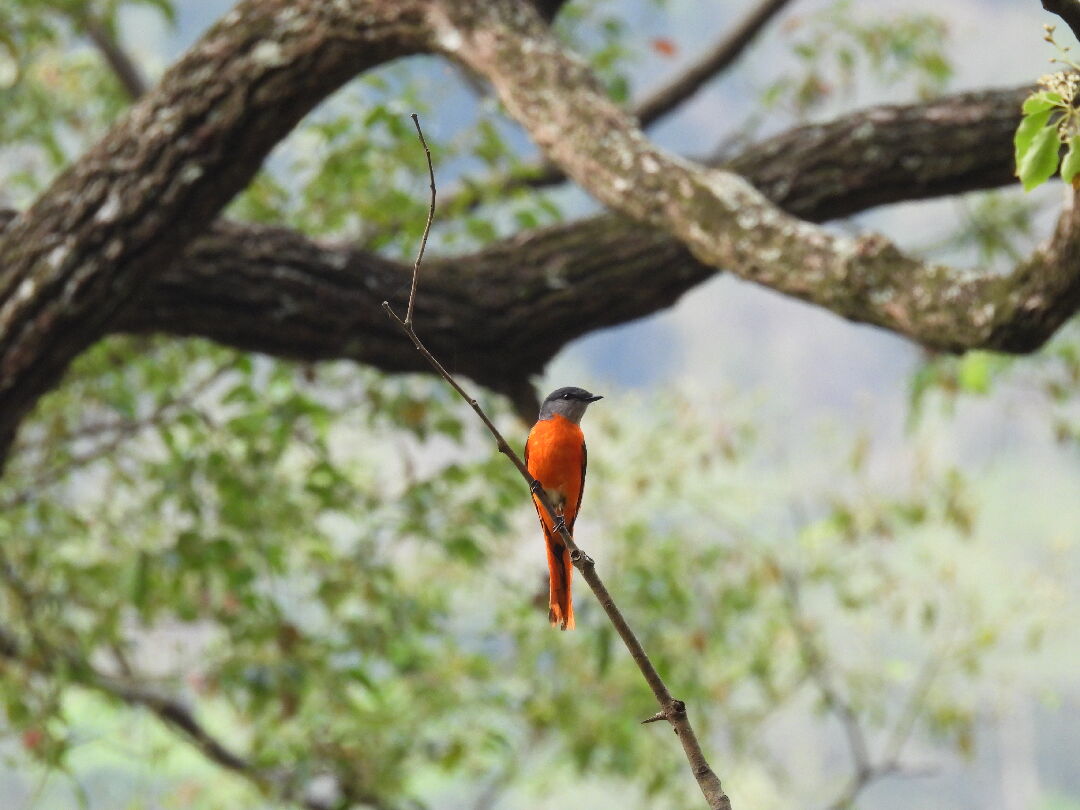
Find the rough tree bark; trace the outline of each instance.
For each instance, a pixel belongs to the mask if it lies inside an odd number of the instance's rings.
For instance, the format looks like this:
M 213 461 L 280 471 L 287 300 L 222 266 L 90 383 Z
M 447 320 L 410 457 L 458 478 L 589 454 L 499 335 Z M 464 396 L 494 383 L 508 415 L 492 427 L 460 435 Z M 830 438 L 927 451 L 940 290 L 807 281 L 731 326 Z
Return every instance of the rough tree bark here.
M 132 108 L 97 145 L 59 177 L 34 205 L 8 226 L 0 246 L 0 456 L 9 445 L 19 421 L 41 394 L 54 384 L 71 359 L 99 337 L 104 326 L 153 272 L 169 265 L 251 178 L 268 152 L 321 99 L 362 70 L 424 48 L 427 31 L 420 3 L 394 2 L 323 3 L 316 0 L 244 0 L 170 69 L 158 87 Z
M 76 354 L 110 329 L 200 334 L 242 347 L 312 359 L 347 356 L 393 370 L 418 368 L 381 325 L 375 302 L 402 297 L 406 269 L 361 251 L 313 242 L 293 232 L 211 221 L 226 201 L 249 180 L 267 151 L 318 101 L 354 74 L 412 51 L 439 51 L 489 78 L 510 110 L 563 170 L 619 213 L 509 239 L 471 256 L 434 263 L 418 315 L 458 370 L 523 402 L 532 401 L 527 379 L 572 336 L 660 309 L 720 268 L 817 304 L 848 318 L 883 326 L 934 348 L 956 351 L 976 347 L 1024 352 L 1042 343 L 1080 305 L 1080 283 L 1072 258 L 1072 228 L 1064 218 L 1052 242 L 1008 276 L 974 274 L 906 258 L 881 237 L 841 238 L 808 224 L 886 202 L 988 187 L 1012 180 L 1010 136 L 1023 90 L 966 95 L 923 106 L 873 109 L 828 125 L 798 129 L 758 145 L 720 170 L 677 159 L 648 143 L 633 119 L 608 101 L 582 63 L 563 51 L 534 7 L 518 0 L 494 2 L 261 2 L 245 1 L 213 28 L 109 134 L 0 235 L 0 452 L 21 419 Z M 540 3 L 549 16 L 561 4 Z
M 429 262 L 420 311 L 426 330 L 457 371 L 512 398 L 526 413 L 536 405 L 528 377 L 539 372 L 566 342 L 595 329 L 632 320 L 672 304 L 681 294 L 720 271 L 700 262 L 663 230 L 642 227 L 622 215 L 607 214 L 512 237 L 471 255 Z M 353 246 L 319 242 L 289 229 L 219 221 L 193 243 L 182 260 L 156 275 L 108 326 L 113 331 L 206 337 L 232 346 L 302 360 L 352 359 L 389 371 L 424 370 L 419 358 L 399 340 L 377 308 L 382 299 L 403 306 L 409 268 Z M 926 104 L 873 107 L 826 124 L 801 126 L 754 145 L 721 166 L 742 175 L 784 210 L 809 221 L 821 222 L 896 201 L 922 199 L 1014 183 L 1011 136 L 1019 119 L 1019 105 L 1031 87 L 953 95 Z M 1060 323 L 1050 318 L 1035 322 L 1018 312 L 1013 327 L 998 335 L 1002 350 L 1022 351 L 1051 335 Z M 962 343 L 971 311 L 953 311 L 955 341 L 965 348 L 980 348 L 980 342 Z M 981 286 L 983 280 L 957 273 L 951 284 L 958 290 Z M 0 211 L 0 233 L 16 213 Z M 916 321 L 909 336 L 926 343 Z M 862 321 L 864 309 L 849 315 Z
M 1045 331 L 1039 323 L 1047 301 L 1054 302 L 1047 317 L 1057 319 L 1059 308 L 1075 312 L 1080 286 L 1072 243 L 1075 229 L 1065 222 L 1057 229 L 1054 242 L 1020 265 L 1010 277 L 985 277 L 975 290 L 954 289 L 955 269 L 907 257 L 885 238 L 871 234 L 853 239 L 831 233 L 782 212 L 738 174 L 693 165 L 651 144 L 628 115 L 610 101 L 582 63 L 559 46 L 537 17 L 510 0 L 480 4 L 462 3 L 439 6 L 446 18 L 436 20 L 438 47 L 491 79 L 504 104 L 554 162 L 601 201 L 637 221 L 659 227 L 677 237 L 701 263 L 726 268 L 744 278 L 821 305 L 847 317 L 859 317 L 902 334 L 911 334 L 918 322 L 926 343 L 956 350 L 977 341 L 993 349 L 1003 344 L 1002 334 L 1014 332 L 1017 311 L 1035 328 L 1021 328 L 1020 347 L 1034 343 L 1028 333 Z M 972 312 L 962 336 L 954 334 L 956 310 Z M 1062 216 L 1074 216 L 1069 205 Z

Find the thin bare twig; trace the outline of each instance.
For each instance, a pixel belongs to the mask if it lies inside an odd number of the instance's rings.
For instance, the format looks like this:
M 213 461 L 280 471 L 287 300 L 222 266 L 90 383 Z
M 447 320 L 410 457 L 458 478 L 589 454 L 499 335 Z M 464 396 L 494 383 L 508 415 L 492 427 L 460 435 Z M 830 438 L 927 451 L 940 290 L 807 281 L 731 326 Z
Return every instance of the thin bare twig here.
M 706 759 L 687 715 L 685 702 L 674 698 L 596 571 L 594 560 L 582 551 L 558 516 L 547 494 L 475 399 L 470 396 L 421 341 L 410 321 L 399 318 L 387 300 L 381 305 L 390 319 L 394 321 L 430 365 L 469 405 L 494 437 L 499 450 L 512 462 L 529 486 L 530 490 L 558 530 L 573 563 L 593 592 L 638 667 L 660 706 L 660 714 L 668 721 L 679 738 L 693 774 L 711 810 L 731 810 L 730 802 L 718 778 Z M 427 225 L 424 235 L 425 241 L 434 213 L 435 203 L 434 178 Z M 420 259 L 418 255 L 408 309 L 411 313 Z M 420 126 L 417 117 L 412 115 L 419 132 Z
M 411 116 L 421 144 L 425 152 L 429 174 L 430 197 L 431 201 L 425 226 L 417 257 L 414 263 L 411 286 L 406 315 L 405 323 L 411 327 L 413 323 L 414 306 L 420 267 L 426 247 L 435 211 L 436 193 L 437 195 L 431 153 L 420 126 L 417 114 L 413 113 Z
M 923 663 L 911 689 L 904 707 L 898 717 L 884 749 L 886 761 L 898 761 L 904 747 L 910 738 L 932 685 L 942 666 L 946 654 L 944 650 L 936 654 L 929 656 Z

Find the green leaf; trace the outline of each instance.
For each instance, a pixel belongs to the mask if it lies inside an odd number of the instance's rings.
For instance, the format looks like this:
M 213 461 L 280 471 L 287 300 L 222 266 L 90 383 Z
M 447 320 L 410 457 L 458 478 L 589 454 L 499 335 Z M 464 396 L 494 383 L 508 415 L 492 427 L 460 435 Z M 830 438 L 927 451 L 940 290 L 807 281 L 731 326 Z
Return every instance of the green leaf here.
M 1030 191 L 1051 177 L 1057 169 L 1061 144 L 1056 126 L 1045 126 L 1037 132 L 1017 165 L 1017 173 L 1026 191 Z
M 1075 134 L 1070 137 L 1068 144 L 1068 150 L 1062 162 L 1061 169 L 1061 175 L 1063 180 L 1068 183 L 1072 183 L 1074 179 L 1080 171 L 1080 135 Z
M 1018 167 L 1030 148 L 1035 136 L 1047 126 L 1052 109 L 1046 109 L 1023 116 L 1014 136 L 1014 148 L 1015 160 Z
M 1022 110 L 1025 115 L 1030 115 L 1049 110 L 1062 104 L 1062 100 L 1059 94 L 1048 91 L 1043 91 L 1029 96 L 1024 102 L 1022 106 Z

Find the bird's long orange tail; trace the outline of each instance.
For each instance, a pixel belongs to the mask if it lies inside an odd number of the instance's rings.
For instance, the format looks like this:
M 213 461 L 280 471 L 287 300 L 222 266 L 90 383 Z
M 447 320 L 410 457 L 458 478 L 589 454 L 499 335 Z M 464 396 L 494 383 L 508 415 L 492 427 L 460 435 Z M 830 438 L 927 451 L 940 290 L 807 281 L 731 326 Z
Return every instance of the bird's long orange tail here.
M 558 625 L 563 630 L 574 629 L 575 623 L 572 604 L 571 585 L 573 569 L 569 551 L 558 536 L 547 531 L 545 526 L 545 534 L 549 572 L 549 620 L 553 626 Z

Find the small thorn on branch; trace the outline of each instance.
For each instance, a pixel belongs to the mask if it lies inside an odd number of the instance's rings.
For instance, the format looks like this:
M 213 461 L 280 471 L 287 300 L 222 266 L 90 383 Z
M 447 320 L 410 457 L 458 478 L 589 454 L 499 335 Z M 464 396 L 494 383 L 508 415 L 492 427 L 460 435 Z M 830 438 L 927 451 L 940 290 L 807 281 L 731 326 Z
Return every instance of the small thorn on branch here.
M 679 718 L 684 718 L 686 713 L 686 704 L 682 701 L 678 699 L 672 699 L 671 703 L 664 709 L 642 721 L 641 724 L 645 724 L 667 720 L 673 722 Z M 676 727 L 676 733 L 679 733 Z

